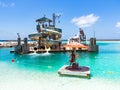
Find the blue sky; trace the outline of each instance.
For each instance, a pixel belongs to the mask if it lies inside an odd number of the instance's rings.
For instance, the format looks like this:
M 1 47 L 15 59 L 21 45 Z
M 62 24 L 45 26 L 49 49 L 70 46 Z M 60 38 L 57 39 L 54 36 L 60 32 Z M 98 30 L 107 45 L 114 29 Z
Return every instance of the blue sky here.
M 48 18 L 52 19 L 52 15 L 53 13 L 57 13 L 61 14 L 60 21 L 60 23 L 56 23 L 57 27 L 62 28 L 62 39 L 66 39 L 73 36 L 78 33 L 80 27 L 81 28 L 84 30 L 84 31 L 87 37 L 87 39 L 94 36 L 94 31 L 95 33 L 95 37 L 98 39 L 120 39 L 120 0 L 0 0 L 0 39 L 16 39 L 17 37 L 17 33 L 19 33 L 23 40 L 24 37 L 28 37 L 29 34 L 37 32 L 36 28 L 37 22 L 36 24 L 35 20 L 44 16 L 45 14 Z

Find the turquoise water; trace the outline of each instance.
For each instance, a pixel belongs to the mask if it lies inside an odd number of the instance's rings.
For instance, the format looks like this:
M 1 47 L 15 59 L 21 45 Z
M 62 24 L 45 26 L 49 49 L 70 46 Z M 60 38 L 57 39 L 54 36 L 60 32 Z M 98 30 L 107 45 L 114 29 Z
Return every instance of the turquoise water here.
M 35 54 L 36 53 L 30 54 L 26 54 L 22 55 L 18 54 L 10 53 L 10 50 L 13 50 L 13 48 L 0 48 L 0 68 L 2 68 L 0 74 L 0 76 L 4 76 L 7 72 L 7 74 L 14 73 L 13 77 L 14 76 L 19 74 L 17 73 L 23 73 L 23 72 L 27 74 L 38 74 L 40 73 L 45 74 L 58 75 L 57 72 L 60 67 L 65 64 L 68 64 L 68 60 L 70 60 L 70 53 L 53 53 Z M 77 58 L 77 63 L 78 61 L 81 66 L 90 66 L 91 74 L 91 79 L 94 78 L 108 79 L 115 80 L 120 80 L 120 46 L 120 42 L 114 41 L 109 42 L 105 41 L 98 41 L 97 43 L 99 46 L 99 51 L 98 53 L 82 52 L 75 52 L 81 57 Z M 11 61 L 13 58 L 15 61 L 13 64 Z M 10 78 L 12 77 L 8 77 L 6 78 Z M 15 74 L 14 72 L 15 70 Z

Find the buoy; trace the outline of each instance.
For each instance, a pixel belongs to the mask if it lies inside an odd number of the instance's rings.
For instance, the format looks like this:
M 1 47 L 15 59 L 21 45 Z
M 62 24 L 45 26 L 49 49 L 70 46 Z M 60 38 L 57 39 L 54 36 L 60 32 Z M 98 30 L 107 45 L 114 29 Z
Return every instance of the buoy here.
M 48 68 L 52 68 L 52 66 L 48 66 Z
M 113 74 L 113 72 L 111 71 L 109 71 L 108 74 Z
M 14 63 L 14 59 L 10 60 L 13 62 L 11 63 Z

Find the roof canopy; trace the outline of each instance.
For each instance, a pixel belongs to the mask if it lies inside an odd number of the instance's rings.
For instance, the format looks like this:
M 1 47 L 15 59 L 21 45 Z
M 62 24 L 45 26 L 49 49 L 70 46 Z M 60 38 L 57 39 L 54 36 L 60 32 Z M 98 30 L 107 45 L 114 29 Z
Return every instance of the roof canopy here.
M 52 20 L 47 18 L 44 16 L 44 17 L 37 19 L 36 22 L 52 22 Z
M 67 44 L 62 46 L 66 48 L 68 47 L 69 48 L 87 48 L 89 47 L 83 44 L 77 43 L 75 44 Z

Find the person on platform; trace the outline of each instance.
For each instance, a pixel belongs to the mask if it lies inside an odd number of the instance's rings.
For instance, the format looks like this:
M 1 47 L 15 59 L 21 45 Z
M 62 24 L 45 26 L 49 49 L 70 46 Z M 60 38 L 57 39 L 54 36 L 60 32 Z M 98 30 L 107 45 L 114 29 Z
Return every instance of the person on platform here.
M 70 66 L 75 62 L 76 56 L 73 50 L 71 54 Z

